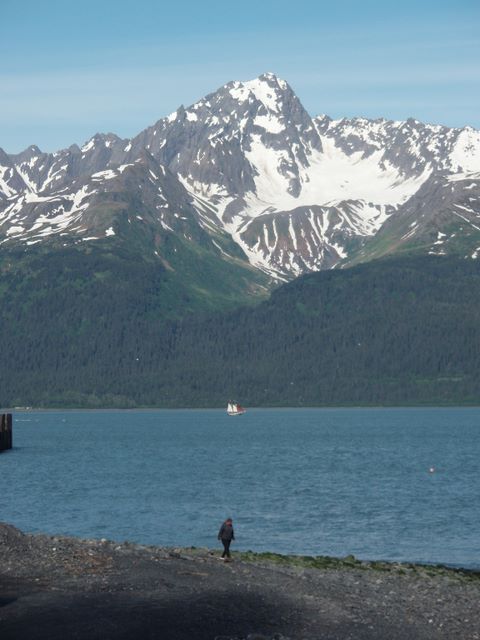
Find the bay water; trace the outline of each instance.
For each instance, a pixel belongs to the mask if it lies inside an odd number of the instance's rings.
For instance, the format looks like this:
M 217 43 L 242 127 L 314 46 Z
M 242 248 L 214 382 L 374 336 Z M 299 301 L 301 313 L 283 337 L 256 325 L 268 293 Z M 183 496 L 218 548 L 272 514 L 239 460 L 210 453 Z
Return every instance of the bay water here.
M 240 417 L 227 417 L 225 410 L 77 411 L 19 411 L 14 413 L 14 449 L 0 455 L 0 469 L 3 487 L 0 496 L 0 521 L 11 523 L 25 531 L 108 539 L 166 546 L 216 547 L 218 527 L 226 517 L 233 517 L 237 549 L 341 557 L 352 554 L 361 559 L 435 563 L 480 569 L 480 408 L 331 409 L 252 409 Z

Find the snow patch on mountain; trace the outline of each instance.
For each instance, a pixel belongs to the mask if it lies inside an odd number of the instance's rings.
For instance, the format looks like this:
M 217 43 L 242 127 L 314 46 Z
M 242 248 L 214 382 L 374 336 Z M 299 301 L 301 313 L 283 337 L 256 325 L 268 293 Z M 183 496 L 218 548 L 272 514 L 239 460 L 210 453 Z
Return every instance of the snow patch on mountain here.
M 22 226 L 17 226 L 13 225 L 7 229 L 6 234 L 8 236 L 13 236 L 18 235 L 24 232 L 24 227 Z
M 253 135 L 250 150 L 244 154 L 255 169 L 255 191 L 247 194 L 245 198 L 247 205 L 242 213 L 249 217 L 256 217 L 272 211 L 288 211 L 302 206 L 325 205 L 334 205 L 347 200 L 358 200 L 377 205 L 385 205 L 398 206 L 412 196 L 431 174 L 431 170 L 425 170 L 417 177 L 406 179 L 389 163 L 382 163 L 382 154 L 380 150 L 363 159 L 361 151 L 347 156 L 330 138 L 321 137 L 323 151 L 312 150 L 307 166 L 299 166 L 301 190 L 297 197 L 289 193 L 289 179 L 291 175 L 287 167 L 290 159 L 286 150 L 278 150 L 264 146 L 259 136 Z M 377 217 L 378 209 L 365 207 L 363 211 L 368 221 L 373 210 L 376 214 L 377 225 L 369 228 L 369 233 L 373 233 L 384 220 Z
M 461 171 L 457 173 L 448 175 L 446 178 L 449 182 L 468 181 L 473 181 L 469 185 L 464 188 L 469 189 L 479 186 L 475 182 L 476 180 L 480 181 L 480 171 L 466 172 Z
M 91 177 L 95 180 L 110 180 L 116 177 L 117 175 L 116 171 L 114 170 L 108 169 L 110 170 L 106 170 L 94 173 Z
M 4 194 L 8 198 L 9 198 L 17 193 L 15 189 L 8 184 L 7 180 L 12 177 L 12 171 L 11 167 L 0 166 L 0 192 Z
M 459 133 L 450 155 L 453 170 L 463 172 L 480 172 L 480 132 L 468 127 Z
M 263 104 L 267 110 L 277 113 L 281 112 L 281 108 L 282 104 L 276 91 L 271 87 L 271 83 L 277 84 L 282 90 L 286 90 L 287 86 L 284 81 L 277 82 L 277 77 L 273 74 L 265 74 L 258 78 L 244 83 L 245 89 L 253 94 L 254 98 Z
M 278 118 L 273 117 L 269 114 L 267 115 L 257 115 L 253 122 L 253 124 L 262 128 L 269 132 L 274 134 L 279 133 L 285 130 L 285 126 L 280 122 Z M 245 124 L 249 121 L 245 118 L 240 124 L 240 130 L 244 130 Z
M 95 144 L 95 138 L 91 138 L 84 146 L 82 146 L 81 150 L 83 154 L 87 153 L 89 151 L 94 148 Z
M 39 189 L 38 188 L 39 192 L 43 192 L 52 183 L 57 180 L 61 178 L 61 174 L 69 167 L 66 163 L 65 165 L 61 165 L 58 169 L 54 166 L 50 167 L 46 180 L 42 183 Z
M 35 192 L 36 190 L 36 185 L 34 181 L 30 177 L 26 169 L 26 166 L 29 166 L 28 163 L 23 163 L 15 166 L 18 173 L 21 177 L 25 184 L 28 190 Z

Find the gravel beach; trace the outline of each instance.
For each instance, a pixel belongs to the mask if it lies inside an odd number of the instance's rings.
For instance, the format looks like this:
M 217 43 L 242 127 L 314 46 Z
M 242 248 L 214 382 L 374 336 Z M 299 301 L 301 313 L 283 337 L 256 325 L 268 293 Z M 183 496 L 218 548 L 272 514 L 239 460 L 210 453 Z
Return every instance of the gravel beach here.
M 480 573 L 425 566 L 359 562 L 352 557 L 342 559 L 289 557 L 270 554 L 234 553 L 232 563 L 219 560 L 220 550 L 151 547 L 103 540 L 83 540 L 67 537 L 25 534 L 8 524 L 0 524 L 0 640 L 130 639 L 195 640 L 361 640 L 365 639 L 480 640 Z

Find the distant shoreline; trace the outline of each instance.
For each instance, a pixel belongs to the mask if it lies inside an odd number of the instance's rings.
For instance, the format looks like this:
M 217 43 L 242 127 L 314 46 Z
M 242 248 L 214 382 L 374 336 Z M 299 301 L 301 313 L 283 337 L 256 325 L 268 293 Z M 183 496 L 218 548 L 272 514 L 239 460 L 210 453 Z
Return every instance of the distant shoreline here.
M 403 405 L 397 404 L 393 405 L 344 405 L 298 406 L 272 406 L 246 407 L 248 413 L 249 411 L 302 410 L 326 410 L 349 409 L 355 410 L 370 409 L 376 409 L 380 410 L 387 409 L 473 409 L 480 408 L 480 404 L 421 404 L 417 405 L 409 404 Z M 153 407 L 82 407 L 68 406 L 70 407 L 21 407 L 1 408 L 0 412 L 7 413 L 53 412 L 74 411 L 92 411 L 105 412 L 109 411 L 130 412 L 176 411 L 226 411 L 226 407 L 165 407 L 163 406 Z

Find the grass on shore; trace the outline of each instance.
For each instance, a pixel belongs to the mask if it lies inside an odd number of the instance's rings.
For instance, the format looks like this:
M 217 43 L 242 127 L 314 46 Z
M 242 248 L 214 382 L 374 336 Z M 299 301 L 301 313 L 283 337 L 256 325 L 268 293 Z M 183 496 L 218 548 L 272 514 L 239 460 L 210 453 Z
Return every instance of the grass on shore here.
M 259 552 L 247 551 L 247 552 L 234 552 L 235 557 L 241 560 L 254 563 L 265 562 L 271 564 L 302 568 L 323 569 L 348 569 L 371 570 L 394 573 L 401 575 L 416 575 L 420 577 L 436 577 L 440 576 L 459 579 L 463 581 L 480 581 L 480 571 L 449 567 L 442 565 L 429 565 L 410 563 L 400 563 L 380 561 L 360 561 L 352 555 L 341 558 L 325 556 L 307 556 L 285 555 L 269 552 Z

